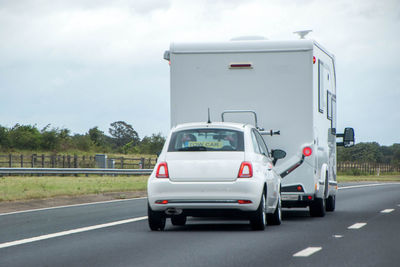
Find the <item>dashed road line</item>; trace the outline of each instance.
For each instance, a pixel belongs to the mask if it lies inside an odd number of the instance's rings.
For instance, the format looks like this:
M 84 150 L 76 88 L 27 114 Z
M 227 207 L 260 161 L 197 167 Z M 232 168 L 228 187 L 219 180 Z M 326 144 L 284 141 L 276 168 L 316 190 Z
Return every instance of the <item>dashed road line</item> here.
M 80 228 L 65 231 L 44 235 L 30 238 L 19 240 L 3 243 L 0 244 L 0 249 L 3 248 L 15 246 L 33 242 L 58 237 L 84 232 L 113 226 L 139 221 L 147 219 L 147 215 L 146 216 L 134 218 L 108 223 L 91 226 Z
M 365 226 L 367 223 L 356 223 L 352 225 L 347 228 L 348 229 L 359 229 Z
M 379 212 L 382 213 L 390 213 L 395 210 L 393 209 L 385 209 Z
M 293 253 L 293 257 L 307 257 L 321 250 L 323 248 L 321 247 L 309 247 L 307 248 L 302 250 L 294 254 Z

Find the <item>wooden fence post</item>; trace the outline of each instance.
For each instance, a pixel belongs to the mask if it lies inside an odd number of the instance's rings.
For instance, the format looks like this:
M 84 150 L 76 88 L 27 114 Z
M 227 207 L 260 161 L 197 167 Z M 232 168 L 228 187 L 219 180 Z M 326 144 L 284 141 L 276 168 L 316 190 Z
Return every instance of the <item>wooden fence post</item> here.
M 21 154 L 20 156 L 21 168 L 23 167 L 23 155 Z
M 9 154 L 9 168 L 13 167 L 12 166 L 12 154 Z
M 122 170 L 124 167 L 124 159 L 122 156 L 120 159 L 120 166 Z
M 68 168 L 71 168 L 71 156 L 69 155 L 67 155 L 67 162 Z
M 36 154 L 32 154 L 31 157 L 31 166 L 33 169 L 35 165 L 36 155 Z
M 142 158 L 140 160 L 140 167 L 139 165 L 140 169 L 143 169 L 144 168 L 145 160 L 146 159 Z
M 79 156 L 75 155 L 74 156 L 73 162 L 74 168 L 78 168 L 78 157 Z
M 41 157 L 42 163 L 42 168 L 46 167 L 45 166 L 45 156 L 43 153 Z

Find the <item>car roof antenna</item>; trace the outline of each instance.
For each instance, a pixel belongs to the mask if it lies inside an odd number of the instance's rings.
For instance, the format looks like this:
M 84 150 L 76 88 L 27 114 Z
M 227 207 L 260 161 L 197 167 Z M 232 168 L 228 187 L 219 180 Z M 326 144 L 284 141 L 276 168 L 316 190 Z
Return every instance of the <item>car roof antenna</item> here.
M 208 108 L 208 119 L 207 123 L 211 124 L 209 123 L 211 123 L 210 116 L 210 108 Z

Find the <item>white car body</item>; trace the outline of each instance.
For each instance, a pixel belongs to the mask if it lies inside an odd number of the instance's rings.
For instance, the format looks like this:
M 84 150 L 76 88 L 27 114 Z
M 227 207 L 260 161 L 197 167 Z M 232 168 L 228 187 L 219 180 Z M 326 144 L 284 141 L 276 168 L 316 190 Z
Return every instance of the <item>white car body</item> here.
M 250 214 L 258 209 L 264 191 L 266 195 L 266 205 L 265 210 L 267 214 L 273 214 L 279 205 L 280 213 L 280 190 L 281 178 L 275 171 L 269 153 L 262 154 L 256 151 L 253 142 L 257 129 L 249 124 L 219 122 L 215 123 L 190 123 L 179 125 L 173 128 L 166 141 L 157 163 L 148 181 L 148 203 L 151 210 L 167 217 L 182 213 L 186 216 L 206 216 L 217 215 L 222 216 L 226 213 L 242 215 Z M 191 129 L 222 129 L 243 132 L 244 144 L 244 151 L 185 151 L 169 152 L 169 146 L 172 134 Z M 251 162 L 253 174 L 251 178 L 237 178 L 242 162 Z M 157 178 L 156 173 L 159 165 L 166 163 L 168 170 L 168 178 Z M 238 204 L 239 200 L 249 201 L 245 204 Z

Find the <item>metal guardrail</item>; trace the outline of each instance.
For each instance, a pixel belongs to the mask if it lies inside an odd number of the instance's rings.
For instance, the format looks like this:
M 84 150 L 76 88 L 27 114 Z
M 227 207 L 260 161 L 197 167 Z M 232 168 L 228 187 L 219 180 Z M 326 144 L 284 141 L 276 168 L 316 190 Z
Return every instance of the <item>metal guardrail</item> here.
M 87 168 L 0 168 L 0 175 L 9 174 L 68 174 L 88 174 L 109 175 L 150 175 L 153 170 L 151 169 L 109 169 Z

